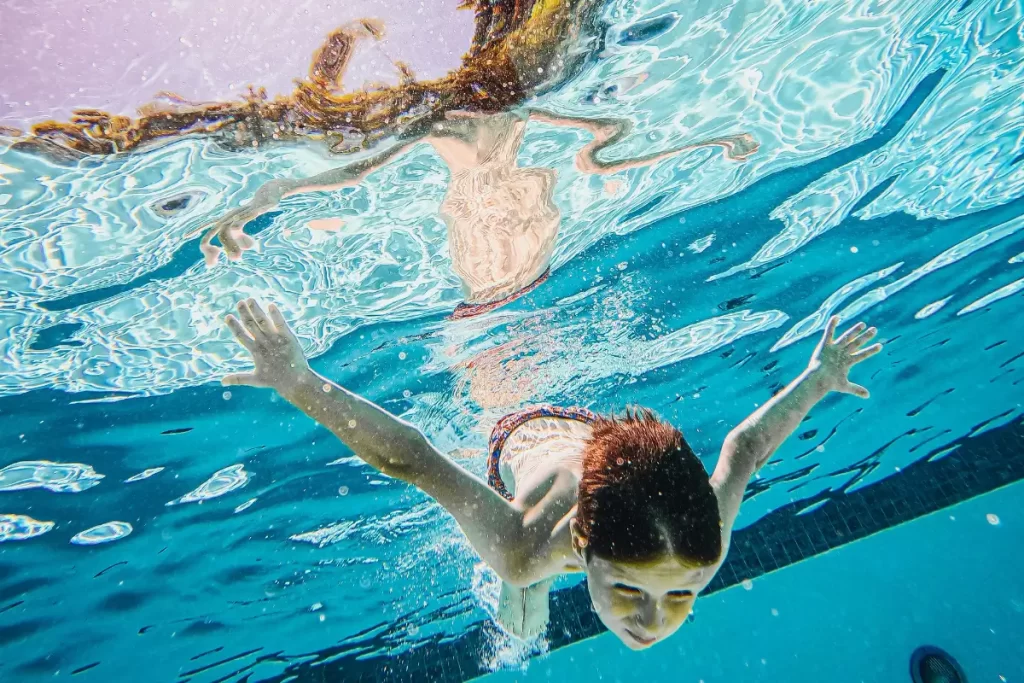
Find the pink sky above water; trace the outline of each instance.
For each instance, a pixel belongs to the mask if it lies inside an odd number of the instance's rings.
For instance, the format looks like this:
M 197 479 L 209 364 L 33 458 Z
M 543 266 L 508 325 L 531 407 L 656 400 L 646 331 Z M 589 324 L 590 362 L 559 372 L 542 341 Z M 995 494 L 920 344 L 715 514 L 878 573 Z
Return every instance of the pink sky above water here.
M 250 84 L 266 86 L 271 96 L 291 91 L 293 79 L 306 75 L 312 54 L 330 31 L 357 18 L 372 17 L 383 20 L 387 36 L 382 42 L 366 41 L 358 47 L 345 80 L 346 89 L 355 89 L 369 81 L 398 82 L 390 58 L 408 63 L 419 78 L 437 78 L 456 66 L 470 44 L 473 32 L 473 12 L 455 9 L 458 0 L 353 0 L 274 2 L 254 2 L 243 0 L 174 0 L 133 2 L 128 0 L 2 0 L 0 10 L 0 125 L 19 127 L 50 118 L 65 120 L 73 109 L 86 106 L 128 115 L 166 89 L 194 102 L 235 98 Z

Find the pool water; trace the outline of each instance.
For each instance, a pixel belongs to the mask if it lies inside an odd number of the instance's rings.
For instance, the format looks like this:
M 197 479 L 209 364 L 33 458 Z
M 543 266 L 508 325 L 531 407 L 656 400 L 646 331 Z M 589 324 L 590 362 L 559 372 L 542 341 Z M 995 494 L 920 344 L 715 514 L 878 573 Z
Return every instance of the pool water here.
M 599 7 L 600 32 L 579 72 L 527 104 L 564 117 L 630 120 L 632 131 L 601 154 L 609 162 L 741 134 L 757 140 L 757 151 L 739 160 L 720 147 L 698 147 L 650 165 L 606 175 L 581 172 L 574 159 L 591 138 L 587 130 L 530 120 L 515 159 L 520 168 L 549 169 L 557 217 L 546 280 L 517 299 L 479 316 L 451 318 L 464 297 L 441 209 L 452 177 L 432 146 L 422 143 L 373 171 L 357 187 L 292 196 L 245 228 L 260 244 L 240 260 L 205 265 L 198 242 L 204 228 L 271 179 L 311 177 L 340 163 L 309 144 L 280 144 L 242 152 L 201 136 L 182 137 L 141 151 L 69 162 L 2 146 L 0 153 L 0 515 L 0 676 L 3 680 L 182 681 L 466 680 L 495 671 L 495 679 L 582 678 L 729 681 L 905 680 L 911 650 L 930 641 L 957 654 L 972 680 L 1024 681 L 1021 580 L 1004 566 L 1019 562 L 1024 344 L 1024 5 L 1006 0 L 663 2 L 608 0 Z M 474 554 L 449 516 L 421 492 L 367 468 L 325 430 L 265 389 L 220 386 L 222 376 L 251 367 L 221 319 L 248 295 L 281 306 L 317 371 L 417 425 L 445 452 L 482 476 L 487 434 L 498 417 L 542 401 L 609 412 L 643 404 L 678 426 L 710 470 L 725 433 L 801 371 L 829 315 L 878 326 L 885 351 L 853 371 L 872 399 L 833 396 L 822 402 L 750 485 L 738 522 L 744 539 L 793 538 L 793 545 L 736 545 L 720 583 L 671 643 L 636 656 L 598 629 L 574 577 L 558 580 L 550 633 L 524 644 L 493 624 L 499 579 Z M 782 652 L 793 638 L 826 633 L 800 657 Z M 319 220 L 342 221 L 329 231 L 308 227 Z

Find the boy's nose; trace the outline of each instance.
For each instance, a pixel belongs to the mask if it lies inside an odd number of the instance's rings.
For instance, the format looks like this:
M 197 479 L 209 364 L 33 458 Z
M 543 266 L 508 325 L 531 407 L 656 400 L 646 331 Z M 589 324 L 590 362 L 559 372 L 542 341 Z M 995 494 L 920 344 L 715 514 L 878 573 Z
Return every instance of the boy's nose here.
M 657 635 L 663 628 L 665 621 L 664 610 L 660 609 L 656 604 L 649 603 L 643 607 L 638 615 L 638 624 L 651 635 Z

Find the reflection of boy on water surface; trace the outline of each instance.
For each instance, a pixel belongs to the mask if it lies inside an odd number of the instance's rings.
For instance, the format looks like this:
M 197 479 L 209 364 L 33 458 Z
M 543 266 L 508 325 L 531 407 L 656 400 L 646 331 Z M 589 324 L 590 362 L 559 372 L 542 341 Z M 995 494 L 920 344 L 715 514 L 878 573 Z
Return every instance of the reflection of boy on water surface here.
M 558 116 L 534 110 L 493 114 L 449 112 L 444 121 L 434 123 L 424 139 L 400 144 L 373 157 L 305 179 L 271 181 L 258 190 L 252 201 L 223 217 L 208 231 L 201 244 L 209 264 L 216 262 L 220 249 L 211 243 L 217 236 L 229 258 L 236 259 L 255 243 L 241 230 L 248 221 L 275 208 L 282 198 L 308 192 L 334 190 L 357 185 L 372 171 L 422 141 L 431 145 L 447 166 L 451 176 L 440 212 L 448 227 L 452 268 L 462 281 L 465 301 L 456 312 L 456 317 L 476 314 L 507 302 L 545 276 L 560 224 L 560 213 L 554 202 L 555 169 L 517 166 L 517 158 L 528 121 L 535 120 L 554 125 L 587 129 L 595 138 L 576 155 L 576 167 L 584 173 L 607 174 L 657 163 L 687 150 L 720 145 L 729 159 L 743 160 L 759 148 L 749 133 L 704 141 L 663 152 L 612 162 L 601 161 L 597 153 L 624 138 L 632 126 L 623 120 L 591 120 Z

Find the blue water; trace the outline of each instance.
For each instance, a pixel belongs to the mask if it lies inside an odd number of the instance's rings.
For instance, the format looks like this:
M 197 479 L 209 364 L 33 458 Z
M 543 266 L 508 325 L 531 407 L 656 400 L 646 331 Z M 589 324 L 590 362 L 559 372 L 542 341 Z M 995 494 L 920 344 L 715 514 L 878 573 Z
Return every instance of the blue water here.
M 99 661 L 80 680 L 175 680 L 209 653 L 238 660 L 190 679 L 210 680 L 248 666 L 252 682 L 281 672 L 287 663 L 256 660 L 271 651 L 293 661 L 378 625 L 404 624 L 396 652 L 437 634 L 456 634 L 493 613 L 498 580 L 474 555 L 449 517 L 425 496 L 364 466 L 326 432 L 266 390 L 220 387 L 219 378 L 249 365 L 219 320 L 244 295 L 277 302 L 293 322 L 316 370 L 409 420 L 467 467 L 482 474 L 485 437 L 496 418 L 531 402 L 571 403 L 611 412 L 632 403 L 649 406 L 680 427 L 710 469 L 726 432 L 802 369 L 825 319 L 832 313 L 877 324 L 886 351 L 854 372 L 873 398 L 834 397 L 823 402 L 764 470 L 740 516 L 741 527 L 785 503 L 870 484 L 964 436 L 1020 420 L 1024 273 L 1024 10 L 1019 2 L 644 3 L 625 0 L 607 3 L 605 46 L 572 82 L 534 103 L 566 116 L 630 118 L 635 132 L 607 153 L 615 159 L 725 135 L 751 133 L 762 147 L 742 164 L 707 149 L 615 176 L 621 192 L 573 168 L 587 133 L 530 123 L 518 162 L 558 171 L 554 199 L 562 217 L 548 280 L 524 297 L 481 318 L 448 319 L 461 297 L 438 209 L 449 177 L 426 144 L 372 174 L 359 189 L 296 197 L 247 228 L 261 243 L 241 261 L 206 268 L 197 247 L 201 228 L 272 178 L 308 176 L 336 164 L 311 148 L 285 146 L 246 153 L 224 151 L 208 140 L 184 139 L 147 152 L 65 166 L 9 150 L 0 151 L 0 403 L 1 467 L 40 461 L 81 464 L 57 473 L 33 464 L 6 470 L 0 513 L 14 515 L 0 549 L 0 670 L 5 680 L 50 680 Z M 526 646 L 498 634 L 479 658 L 495 667 L 520 663 L 544 643 Z M 347 221 L 339 234 L 309 231 L 307 221 L 332 216 Z M 151 208 L 188 196 L 186 207 L 169 215 Z M 664 33 L 635 29 L 652 19 Z

